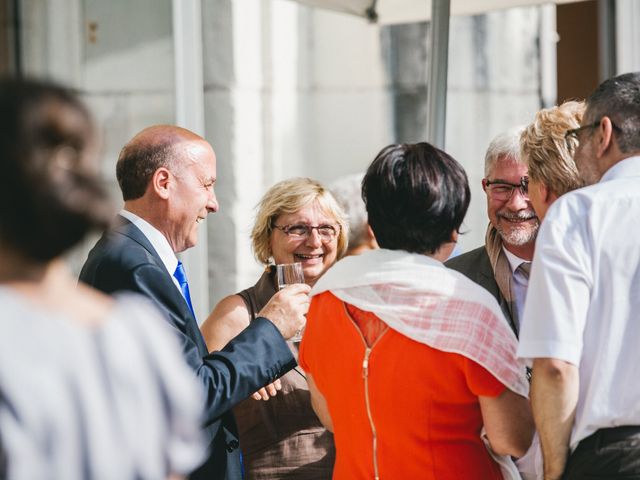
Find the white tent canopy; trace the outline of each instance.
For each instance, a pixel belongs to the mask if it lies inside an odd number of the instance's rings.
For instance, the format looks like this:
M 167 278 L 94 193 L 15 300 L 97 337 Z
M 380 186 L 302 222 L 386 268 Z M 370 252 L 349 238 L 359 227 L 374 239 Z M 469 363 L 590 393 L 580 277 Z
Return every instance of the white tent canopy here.
M 293 0 L 302 4 L 360 16 L 374 20 L 381 24 L 408 23 L 428 20 L 431 18 L 432 0 Z M 450 0 L 450 14 L 455 15 L 472 15 L 484 13 L 494 10 L 541 4 L 574 2 L 579 0 Z
M 449 23 L 451 14 L 458 15 L 468 15 L 484 13 L 494 10 L 525 6 L 559 3 L 570 3 L 582 0 L 292 0 L 306 5 L 360 16 L 382 24 L 395 23 L 407 23 L 431 20 L 432 27 L 429 41 L 430 61 L 428 68 L 427 113 L 427 126 L 426 139 L 437 147 L 444 149 L 445 136 Z

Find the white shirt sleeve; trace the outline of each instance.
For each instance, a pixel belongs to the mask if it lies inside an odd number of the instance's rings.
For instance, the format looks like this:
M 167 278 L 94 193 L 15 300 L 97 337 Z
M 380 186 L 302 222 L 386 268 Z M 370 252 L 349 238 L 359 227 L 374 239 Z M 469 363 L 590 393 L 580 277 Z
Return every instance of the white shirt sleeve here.
M 529 359 L 546 357 L 560 359 L 578 365 L 581 357 L 583 345 L 583 332 L 588 311 L 592 285 L 591 238 L 588 217 L 588 209 L 582 197 L 573 195 L 569 198 L 561 197 L 550 209 L 539 231 L 521 328 L 518 352 L 518 357 Z

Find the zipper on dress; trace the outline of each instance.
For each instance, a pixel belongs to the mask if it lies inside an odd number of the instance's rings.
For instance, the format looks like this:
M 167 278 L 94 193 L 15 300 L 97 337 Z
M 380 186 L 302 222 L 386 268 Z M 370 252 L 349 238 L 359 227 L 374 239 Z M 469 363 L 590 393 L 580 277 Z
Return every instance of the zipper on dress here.
M 362 366 L 363 368 L 362 374 L 364 379 L 365 399 L 367 414 L 372 432 L 373 442 L 373 456 L 374 476 L 375 480 L 379 480 L 379 475 L 377 459 L 377 438 L 376 429 L 373 420 L 370 405 L 369 393 L 368 378 L 369 358 L 371 351 L 371 347 L 366 347 L 365 354 Z
M 369 357 L 374 347 L 388 331 L 388 327 L 379 335 L 370 347 L 368 346 L 364 336 L 354 320 L 349 313 L 344 302 L 343 303 L 343 307 L 347 317 L 359 335 L 365 347 L 365 354 L 362 365 L 362 374 L 364 381 L 366 410 L 372 432 L 373 442 L 373 456 L 374 478 L 376 480 L 380 480 L 377 458 L 377 435 L 371 411 L 370 404 L 368 381 L 369 367 Z

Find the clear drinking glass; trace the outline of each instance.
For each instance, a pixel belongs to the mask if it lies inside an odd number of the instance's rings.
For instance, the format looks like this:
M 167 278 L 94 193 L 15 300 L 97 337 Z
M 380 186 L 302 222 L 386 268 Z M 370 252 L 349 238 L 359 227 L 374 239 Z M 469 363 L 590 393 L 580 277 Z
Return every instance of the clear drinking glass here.
M 288 285 L 298 283 L 304 283 L 304 276 L 301 262 L 295 262 L 297 263 L 281 264 L 276 265 L 276 277 L 278 289 L 281 289 Z M 302 329 L 287 341 L 296 342 L 300 342 L 302 338 Z

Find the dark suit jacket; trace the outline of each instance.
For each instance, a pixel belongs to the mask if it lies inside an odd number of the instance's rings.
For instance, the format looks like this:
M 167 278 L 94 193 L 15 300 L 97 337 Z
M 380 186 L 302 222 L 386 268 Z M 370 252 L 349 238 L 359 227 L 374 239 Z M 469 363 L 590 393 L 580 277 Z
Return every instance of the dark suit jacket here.
M 519 335 L 509 309 L 508 303 L 501 293 L 497 284 L 485 246 L 482 246 L 471 251 L 453 258 L 445 262 L 445 266 L 455 270 L 463 274 L 473 281 L 487 290 L 495 297 L 510 326 L 516 335 Z
M 204 426 L 210 442 L 210 458 L 191 478 L 222 479 L 241 479 L 241 472 L 238 434 L 231 408 L 257 390 L 281 376 L 296 365 L 294 358 L 286 342 L 275 326 L 266 318 L 259 318 L 227 345 L 222 351 L 209 353 L 196 321 L 188 306 L 152 245 L 139 229 L 119 215 L 117 225 L 112 231 L 105 233 L 89 254 L 80 275 L 81 280 L 107 293 L 125 290 L 139 292 L 154 301 L 174 328 L 181 343 L 184 358 L 193 369 L 203 387 L 206 398 L 204 418 Z

